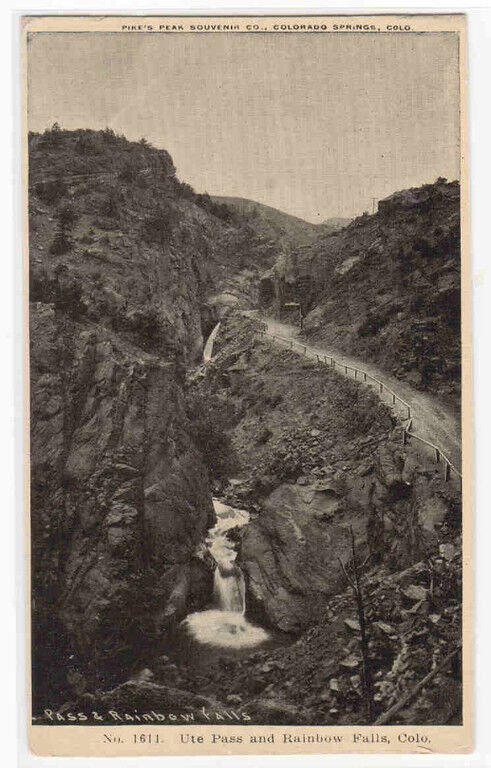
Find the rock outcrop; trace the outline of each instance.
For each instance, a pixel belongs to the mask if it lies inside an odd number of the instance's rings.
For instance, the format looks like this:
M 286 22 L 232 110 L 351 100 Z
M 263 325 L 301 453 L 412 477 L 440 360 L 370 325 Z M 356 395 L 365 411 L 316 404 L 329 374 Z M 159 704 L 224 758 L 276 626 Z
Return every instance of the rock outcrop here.
M 440 179 L 433 184 L 398 192 L 379 202 L 377 212 L 372 215 L 363 214 L 339 232 L 320 236 L 311 244 L 295 250 L 286 258 L 282 254 L 273 270 L 268 271 L 261 282 L 260 295 L 263 303 L 287 315 L 284 305 L 289 302 L 301 302 L 304 316 L 304 331 L 310 339 L 320 340 L 334 349 L 379 363 L 388 371 L 418 387 L 448 398 L 457 404 L 460 386 L 460 183 Z
M 237 305 L 245 305 L 259 270 L 273 262 L 275 245 L 253 236 L 241 218 L 177 180 L 170 155 L 143 142 L 133 143 L 111 131 L 65 131 L 56 128 L 30 137 L 30 183 L 31 501 L 35 707 L 61 700 L 76 677 L 90 686 L 121 682 L 149 642 L 157 646 L 187 610 L 198 610 L 209 600 L 212 588 L 210 567 L 195 551 L 213 520 L 209 469 L 187 417 L 183 389 L 187 370 L 201 360 L 204 339 L 218 318 Z
M 343 522 L 341 497 L 335 492 L 317 491 L 314 487 L 285 484 L 278 487 L 265 501 L 260 515 L 246 528 L 241 542 L 240 563 L 247 576 L 249 612 L 284 632 L 297 632 L 314 621 L 324 608 L 326 597 L 339 591 L 343 586 L 343 577 L 338 558 L 346 563 L 350 556 L 349 530 Z
M 61 668 L 73 665 L 99 676 L 114 674 L 136 654 L 135 643 L 164 636 L 175 620 L 184 617 L 189 600 L 196 607 L 201 565 L 192 566 L 196 546 L 214 520 L 210 490 L 200 455 L 189 437 L 182 394 L 176 380 L 174 365 L 130 346 L 101 328 L 82 326 L 55 312 L 54 307 L 38 304 L 31 307 L 31 507 L 35 653 L 58 653 Z M 42 675 L 42 663 L 35 665 Z
M 424 458 L 411 446 L 402 444 L 402 433 L 389 411 L 368 387 L 339 375 L 323 365 L 255 338 L 253 321 L 229 318 L 221 326 L 216 342 L 217 353 L 207 377 L 216 394 L 226 391 L 236 414 L 231 433 L 232 442 L 242 460 L 241 478 L 234 478 L 224 492 L 231 504 L 251 505 L 252 519 L 240 536 L 239 562 L 247 580 L 247 612 L 251 619 L 288 633 L 297 633 L 314 624 L 324 614 L 327 601 L 345 588 L 346 580 L 342 569 L 352 559 L 351 530 L 361 559 L 397 571 L 423 559 L 436 543 L 438 527 L 459 498 L 458 487 L 447 488 L 438 467 L 429 468 Z

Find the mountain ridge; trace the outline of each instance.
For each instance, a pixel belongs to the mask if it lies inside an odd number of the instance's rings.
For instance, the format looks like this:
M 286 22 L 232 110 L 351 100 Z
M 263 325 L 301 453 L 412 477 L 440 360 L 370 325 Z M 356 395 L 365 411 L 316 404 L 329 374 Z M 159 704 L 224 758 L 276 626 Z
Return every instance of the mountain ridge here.
M 349 223 L 350 219 L 343 219 L 334 217 L 329 218 L 318 224 L 313 223 L 293 214 L 288 213 L 278 208 L 247 198 L 228 196 L 211 196 L 212 200 L 219 204 L 224 204 L 230 208 L 250 218 L 251 225 L 259 229 L 265 237 L 272 237 L 278 240 L 285 247 L 299 247 L 310 244 L 320 235 L 336 230 Z

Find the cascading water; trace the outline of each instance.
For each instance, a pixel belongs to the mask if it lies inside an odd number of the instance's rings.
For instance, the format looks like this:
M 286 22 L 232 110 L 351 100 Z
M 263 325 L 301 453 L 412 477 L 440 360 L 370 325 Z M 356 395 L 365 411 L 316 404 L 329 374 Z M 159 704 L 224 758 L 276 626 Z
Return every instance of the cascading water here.
M 220 322 L 218 322 L 213 329 L 210 334 L 205 345 L 203 352 L 203 359 L 206 364 L 211 361 L 212 357 L 214 341 L 217 334 L 220 326 Z
M 224 648 L 237 649 L 252 647 L 261 644 L 270 638 L 265 630 L 250 623 L 245 617 L 245 589 L 244 576 L 235 561 L 237 555 L 234 545 L 227 536 L 227 532 L 234 528 L 244 526 L 249 520 L 249 514 L 243 510 L 235 509 L 214 499 L 214 505 L 217 521 L 215 525 L 210 531 L 206 542 L 209 552 L 217 564 L 214 574 L 213 608 L 191 614 L 182 622 L 182 627 L 197 642 Z
M 245 613 L 245 588 L 243 576 L 241 572 L 232 571 L 224 574 L 218 565 L 215 571 L 214 584 L 214 595 L 215 601 L 221 611 L 225 611 Z

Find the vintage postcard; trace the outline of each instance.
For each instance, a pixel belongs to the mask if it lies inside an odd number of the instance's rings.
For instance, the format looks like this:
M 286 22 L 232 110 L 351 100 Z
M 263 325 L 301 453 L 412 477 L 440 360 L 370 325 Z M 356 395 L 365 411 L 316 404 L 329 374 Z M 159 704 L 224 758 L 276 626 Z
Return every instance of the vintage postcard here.
M 69 756 L 470 752 L 473 746 L 472 443 L 469 216 L 466 153 L 466 16 L 436 15 L 275 17 L 35 16 L 22 18 L 25 127 L 26 443 L 26 578 L 28 586 L 29 744 L 34 754 Z

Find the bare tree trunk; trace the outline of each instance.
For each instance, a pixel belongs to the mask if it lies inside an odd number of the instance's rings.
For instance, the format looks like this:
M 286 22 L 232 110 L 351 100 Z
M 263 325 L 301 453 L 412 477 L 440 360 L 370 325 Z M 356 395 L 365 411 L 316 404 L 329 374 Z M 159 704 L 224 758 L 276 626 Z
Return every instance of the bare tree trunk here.
M 423 690 L 434 677 L 445 668 L 448 663 L 461 651 L 461 642 L 457 647 L 450 653 L 429 673 L 425 677 L 394 705 L 377 719 L 375 725 L 383 725 L 389 723 L 392 718 Z
M 352 553 L 353 571 L 353 579 L 349 576 L 341 561 L 340 561 L 342 569 L 350 587 L 352 588 L 355 600 L 360 628 L 360 646 L 362 661 L 362 681 L 365 704 L 366 719 L 368 723 L 373 723 L 375 716 L 374 689 L 372 664 L 369 654 L 369 639 L 364 597 L 361 585 L 361 569 L 366 562 L 360 566 L 357 558 L 354 533 L 351 525 L 350 532 Z

